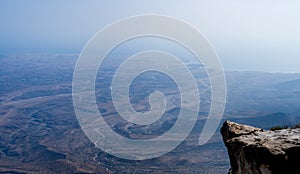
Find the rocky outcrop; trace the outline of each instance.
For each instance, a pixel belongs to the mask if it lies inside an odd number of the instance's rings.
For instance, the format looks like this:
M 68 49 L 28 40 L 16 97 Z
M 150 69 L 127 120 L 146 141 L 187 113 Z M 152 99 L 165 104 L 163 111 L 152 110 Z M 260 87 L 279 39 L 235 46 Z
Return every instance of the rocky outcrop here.
M 231 168 L 229 173 L 234 174 L 287 174 L 300 173 L 300 129 L 285 129 L 273 131 L 268 130 L 264 130 L 250 126 L 237 124 L 237 123 L 226 121 L 221 129 L 221 133 L 225 144 L 227 148 L 231 164 Z

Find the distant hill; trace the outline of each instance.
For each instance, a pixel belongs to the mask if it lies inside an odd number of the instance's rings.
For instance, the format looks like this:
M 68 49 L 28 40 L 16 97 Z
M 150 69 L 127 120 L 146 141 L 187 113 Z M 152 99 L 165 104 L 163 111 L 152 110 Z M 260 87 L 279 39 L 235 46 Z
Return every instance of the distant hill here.
M 274 126 L 291 126 L 296 124 L 300 122 L 300 118 L 298 118 L 292 117 L 284 113 L 279 112 L 277 113 L 270 114 L 263 116 L 259 116 L 243 118 L 234 118 L 230 120 L 243 124 L 252 125 L 250 126 L 260 127 L 264 129 L 269 129 Z
M 300 79 L 295 79 L 297 80 L 292 80 L 279 83 L 273 86 L 279 90 L 293 90 L 300 91 Z

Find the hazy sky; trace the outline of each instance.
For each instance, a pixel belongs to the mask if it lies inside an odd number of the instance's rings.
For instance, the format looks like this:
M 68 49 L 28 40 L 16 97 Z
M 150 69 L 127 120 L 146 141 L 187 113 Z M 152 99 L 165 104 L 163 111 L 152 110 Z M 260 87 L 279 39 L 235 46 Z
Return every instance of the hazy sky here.
M 286 71 L 293 72 L 300 72 L 300 0 L 294 0 L 187 0 L 183 1 L 175 0 L 113 0 L 101 1 L 51 0 L 47 1 L 33 0 L 17 1 L 19 0 L 0 0 L 0 53 L 28 53 L 32 52 L 55 53 L 79 53 L 87 41 L 99 30 L 103 27 L 119 19 L 133 15 L 144 14 L 157 14 L 173 16 L 189 23 L 203 33 L 209 40 L 216 50 L 225 69 L 236 70 Z

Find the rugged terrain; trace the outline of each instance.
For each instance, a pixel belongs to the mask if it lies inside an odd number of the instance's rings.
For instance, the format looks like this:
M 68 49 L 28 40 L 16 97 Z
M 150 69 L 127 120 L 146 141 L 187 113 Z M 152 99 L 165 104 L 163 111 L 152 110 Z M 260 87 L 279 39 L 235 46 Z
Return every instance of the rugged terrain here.
M 242 125 L 229 121 L 225 121 L 221 130 L 221 132 L 230 158 L 231 168 L 230 173 L 235 174 L 272 174 L 297 173 L 299 172 L 300 154 L 300 130 L 299 128 L 276 130 L 274 131 L 270 130 L 266 130 L 246 125 Z
M 78 124 L 72 103 L 72 76 L 78 55 L 69 55 L 47 54 L 43 55 L 24 54 L 20 55 L 0 55 L 0 165 L 0 173 L 214 173 L 227 173 L 229 166 L 229 159 L 220 135 L 218 131 L 208 143 L 202 146 L 198 146 L 198 139 L 204 124 L 210 104 L 209 99 L 209 87 L 205 75 L 198 72 L 199 66 L 190 66 L 195 73 L 199 84 L 201 103 L 201 109 L 199 115 L 199 119 L 190 136 L 173 151 L 161 157 L 144 161 L 133 161 L 120 159 L 105 153 L 93 145 L 85 135 Z M 293 74 L 253 72 L 226 72 L 228 95 L 224 119 L 228 119 L 245 124 L 249 124 L 267 129 L 276 125 L 291 125 L 300 121 L 300 105 L 298 101 L 300 96 L 300 74 Z M 151 129 L 135 126 L 119 119 L 111 101 L 109 87 L 112 73 L 116 65 L 120 64 L 119 59 L 112 59 L 114 62 L 107 62 L 103 71 L 98 74 L 96 86 L 97 103 L 107 122 L 120 135 L 131 138 L 143 138 L 161 134 L 170 128 L 176 119 L 179 108 L 168 110 L 160 125 L 155 123 Z M 172 105 L 176 105 L 178 94 L 176 86 L 164 76 L 149 73 L 138 77 L 132 82 L 130 99 L 134 108 L 138 111 L 144 111 L 149 107 L 148 98 L 149 93 L 154 90 L 160 90 L 166 95 Z

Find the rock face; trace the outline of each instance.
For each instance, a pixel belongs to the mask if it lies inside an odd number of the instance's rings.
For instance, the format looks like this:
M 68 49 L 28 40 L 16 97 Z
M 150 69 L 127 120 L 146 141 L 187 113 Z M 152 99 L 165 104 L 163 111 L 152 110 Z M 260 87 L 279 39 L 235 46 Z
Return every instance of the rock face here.
M 245 125 L 241 125 L 230 121 L 226 121 L 221 129 L 221 133 L 230 158 L 231 168 L 229 173 L 234 174 L 287 174 L 300 173 L 300 129 L 286 129 L 273 131 L 265 130 Z

